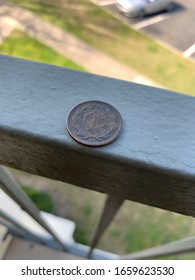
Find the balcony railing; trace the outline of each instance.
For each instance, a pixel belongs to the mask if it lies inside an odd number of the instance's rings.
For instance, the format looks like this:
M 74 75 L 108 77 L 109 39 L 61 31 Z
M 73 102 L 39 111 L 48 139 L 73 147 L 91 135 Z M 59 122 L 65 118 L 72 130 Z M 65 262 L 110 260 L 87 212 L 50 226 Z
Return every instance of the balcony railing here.
M 178 241 L 121 257 L 94 249 L 116 213 L 126 199 L 178 213 L 186 215 L 195 216 L 195 121 L 195 101 L 193 97 L 161 89 L 150 87 L 53 66 L 4 56 L 0 56 L 0 161 L 2 165 L 13 167 L 27 172 L 70 183 L 80 187 L 106 193 L 108 197 L 98 226 L 90 248 L 74 243 L 68 244 L 60 239 L 37 209 L 22 191 L 20 187 L 4 168 L 0 168 L 0 182 L 3 190 L 38 224 L 52 237 L 52 242 L 29 231 L 24 225 L 10 217 L 7 213 L 0 211 L 1 223 L 9 222 L 14 226 L 15 234 L 21 235 L 21 229 L 36 242 L 40 242 L 74 254 L 91 258 L 114 259 L 120 258 L 125 259 L 151 258 L 165 255 L 182 253 L 195 250 L 195 238 Z M 73 106 L 83 101 L 97 99 L 110 103 L 119 110 L 123 119 L 123 129 L 119 138 L 109 145 L 97 148 L 84 146 L 74 141 L 69 135 L 65 127 L 66 115 Z

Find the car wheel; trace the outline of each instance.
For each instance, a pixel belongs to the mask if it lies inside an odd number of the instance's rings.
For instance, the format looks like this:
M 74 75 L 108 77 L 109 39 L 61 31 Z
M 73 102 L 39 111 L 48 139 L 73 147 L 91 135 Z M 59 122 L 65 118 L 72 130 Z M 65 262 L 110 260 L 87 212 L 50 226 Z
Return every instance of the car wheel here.
M 167 12 L 172 12 L 174 8 L 174 3 L 170 3 L 168 7 L 166 9 Z

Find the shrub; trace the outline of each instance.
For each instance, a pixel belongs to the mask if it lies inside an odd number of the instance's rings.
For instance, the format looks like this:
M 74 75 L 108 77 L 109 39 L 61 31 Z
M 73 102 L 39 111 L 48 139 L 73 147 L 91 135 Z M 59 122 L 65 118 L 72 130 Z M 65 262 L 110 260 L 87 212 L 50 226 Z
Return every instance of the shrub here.
M 22 188 L 24 191 L 34 203 L 38 208 L 39 210 L 51 213 L 53 213 L 54 208 L 54 204 L 52 199 L 48 193 L 41 191 L 38 190 L 32 187 L 27 186 L 23 186 Z

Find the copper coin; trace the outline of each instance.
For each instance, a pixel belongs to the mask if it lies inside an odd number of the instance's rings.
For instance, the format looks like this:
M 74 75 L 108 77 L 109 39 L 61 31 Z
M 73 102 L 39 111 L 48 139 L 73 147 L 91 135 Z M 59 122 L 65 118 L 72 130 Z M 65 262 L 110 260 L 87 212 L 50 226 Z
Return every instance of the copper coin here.
M 87 101 L 79 104 L 72 108 L 68 114 L 66 122 L 67 129 L 69 133 L 76 141 L 85 145 L 92 146 L 101 146 L 110 143 L 116 139 L 119 135 L 121 131 L 122 125 L 122 118 L 120 114 L 117 109 L 116 109 L 111 105 L 107 103 L 100 101 L 95 100 L 93 101 Z

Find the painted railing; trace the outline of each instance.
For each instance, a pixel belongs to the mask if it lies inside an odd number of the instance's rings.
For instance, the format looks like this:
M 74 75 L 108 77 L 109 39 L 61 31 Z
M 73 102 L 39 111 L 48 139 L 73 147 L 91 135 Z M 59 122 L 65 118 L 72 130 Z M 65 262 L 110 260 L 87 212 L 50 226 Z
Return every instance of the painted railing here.
M 80 254 L 86 253 L 89 258 L 104 258 L 141 259 L 181 253 L 195 250 L 195 238 L 187 239 L 149 249 L 122 257 L 110 254 L 98 253 L 94 249 L 116 213 L 126 199 L 178 213 L 186 215 L 195 216 L 195 121 L 195 98 L 166 90 L 136 84 L 58 67 L 4 56 L 0 56 L 0 164 L 16 168 L 27 172 L 70 183 L 80 187 L 106 193 L 108 197 L 98 226 L 91 244 L 91 249 L 77 244 L 71 247 L 61 242 L 44 220 L 30 200 L 26 197 L 13 179 L 8 175 L 3 167 L 0 170 L 0 182 L 4 191 L 12 198 L 40 225 L 53 236 L 54 240 L 61 250 L 65 250 Z M 87 100 L 100 100 L 111 104 L 122 114 L 123 126 L 121 136 L 110 144 L 100 147 L 89 147 L 79 144 L 71 138 L 66 129 L 66 115 L 74 105 Z M 4 220 L 9 218 L 4 214 Z

